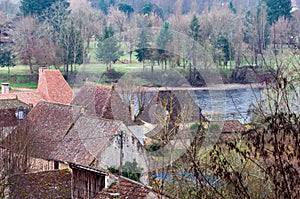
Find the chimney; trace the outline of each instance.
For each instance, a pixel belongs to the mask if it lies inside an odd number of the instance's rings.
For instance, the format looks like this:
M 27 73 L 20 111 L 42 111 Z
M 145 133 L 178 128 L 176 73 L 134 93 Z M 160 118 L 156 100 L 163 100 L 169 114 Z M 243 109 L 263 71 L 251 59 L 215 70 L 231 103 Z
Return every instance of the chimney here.
M 133 122 L 135 119 L 134 111 L 135 113 L 135 107 L 134 100 L 131 100 L 130 105 L 130 115 Z
M 1 88 L 1 93 L 4 94 L 8 94 L 9 92 L 9 83 L 2 83 Z
M 48 68 L 46 67 L 39 67 L 39 71 L 38 69 L 39 73 L 39 78 L 41 76 L 43 71 Z

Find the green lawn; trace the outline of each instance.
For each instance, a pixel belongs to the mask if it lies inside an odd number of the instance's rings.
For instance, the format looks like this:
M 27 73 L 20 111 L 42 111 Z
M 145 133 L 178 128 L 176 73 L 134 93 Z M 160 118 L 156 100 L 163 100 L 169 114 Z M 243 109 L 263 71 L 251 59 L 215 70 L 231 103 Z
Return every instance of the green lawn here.
M 18 66 L 10 67 L 10 74 L 16 75 L 14 74 L 30 75 L 30 73 L 29 66 L 21 65 L 16 65 Z M 0 67 L 0 74 L 8 74 L 8 70 L 7 67 Z
M 36 88 L 37 86 L 37 75 L 35 74 L 30 74 L 30 71 L 28 66 L 24 66 L 20 65 L 20 66 L 11 67 L 10 69 L 10 73 L 8 73 L 7 68 L 0 68 L 0 83 L 6 82 L 10 83 L 10 87 L 17 88 Z

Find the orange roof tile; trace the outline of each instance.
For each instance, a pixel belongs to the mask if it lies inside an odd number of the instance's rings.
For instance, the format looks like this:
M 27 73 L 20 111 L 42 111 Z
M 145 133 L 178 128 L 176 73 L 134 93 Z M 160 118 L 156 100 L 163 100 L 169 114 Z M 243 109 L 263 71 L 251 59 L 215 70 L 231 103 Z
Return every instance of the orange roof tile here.
M 102 118 L 120 120 L 127 125 L 134 124 L 130 117 L 129 109 L 122 100 L 119 95 L 115 90 L 113 86 L 109 86 L 92 83 L 87 83 L 83 86 L 75 97 L 71 104 L 85 107 L 87 115 L 96 116 Z
M 59 103 L 66 104 L 70 104 L 70 103 L 73 99 L 74 95 L 72 90 L 71 88 L 65 80 L 59 70 L 50 70 L 44 69 L 39 79 L 38 86 L 38 90 L 35 92 L 21 92 L 4 94 L 0 94 L 0 99 L 16 99 L 16 98 L 23 102 L 27 104 L 31 104 L 34 106 L 40 101 L 42 100 Z
M 16 99 L 17 98 L 16 93 L 11 93 L 7 94 L 0 94 L 0 99 Z
M 44 99 L 40 93 L 38 92 L 18 92 L 18 93 L 0 94 L 0 99 L 17 99 L 27 104 L 32 104 L 34 107 L 39 101 L 44 100 Z
M 60 71 L 58 70 L 51 70 L 45 69 L 40 76 L 38 84 L 38 91 L 40 92 L 44 99 L 48 101 L 61 103 L 65 104 L 69 104 L 72 100 L 74 96 L 73 92 L 71 88 L 65 80 Z
M 211 123 L 220 125 L 221 128 L 222 126 L 222 133 L 229 133 L 240 132 L 244 132 L 246 131 L 246 127 L 237 120 L 226 120 L 222 121 L 216 121 Z
M 113 196 L 123 199 L 135 199 L 154 198 L 158 198 L 158 194 L 150 187 L 143 184 L 121 176 L 119 176 L 119 183 L 120 184 L 116 183 L 111 184 L 109 188 L 106 188 L 100 191 L 95 197 L 95 199 L 105 199 L 114 198 Z M 162 194 L 162 198 L 171 198 L 171 197 L 165 194 Z

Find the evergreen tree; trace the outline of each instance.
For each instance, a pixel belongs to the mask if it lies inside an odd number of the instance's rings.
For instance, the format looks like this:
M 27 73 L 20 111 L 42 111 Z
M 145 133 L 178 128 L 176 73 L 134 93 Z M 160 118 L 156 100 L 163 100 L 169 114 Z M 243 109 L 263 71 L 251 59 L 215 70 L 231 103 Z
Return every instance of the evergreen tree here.
M 167 44 L 172 41 L 173 37 L 171 30 L 170 32 L 169 24 L 168 22 L 164 22 L 162 26 L 156 42 L 158 49 L 159 58 L 162 60 L 167 61 L 165 60 L 169 57 L 168 56 L 165 49 Z
M 111 68 L 111 62 L 117 61 L 121 55 L 121 54 L 119 51 L 120 46 L 119 45 L 117 40 L 114 36 L 114 32 L 111 26 L 107 27 L 106 25 L 103 30 L 103 32 L 102 36 L 99 37 L 97 46 L 96 57 L 99 61 L 103 61 L 107 67 L 107 71 L 108 70 L 108 65 L 110 70 Z
M 151 13 L 153 8 L 153 4 L 151 2 L 147 2 L 149 3 L 146 3 L 142 9 L 142 13 L 146 15 L 150 15 L 150 13 Z
M 144 5 L 141 11 L 142 14 L 150 16 L 149 15 L 152 13 L 156 14 L 158 16 L 162 19 L 164 19 L 164 13 L 162 8 L 161 8 L 157 5 L 150 2 L 149 2 L 145 4 Z
M 13 53 L 12 49 L 2 44 L 0 44 L 0 67 L 7 67 L 8 69 L 8 73 L 10 73 L 9 67 L 15 66 L 15 57 L 16 57 Z
M 200 41 L 201 37 L 200 31 L 201 33 L 201 28 L 197 17 L 195 16 L 197 15 L 194 15 L 190 25 L 189 26 L 190 30 L 189 31 L 189 36 L 195 41 Z
M 98 7 L 106 16 L 108 12 L 108 6 L 105 0 L 101 0 L 98 5 Z
M 230 1 L 229 6 L 230 10 L 235 14 L 237 14 L 237 11 L 232 1 Z
M 32 15 L 39 16 L 48 8 L 54 3 L 61 1 L 64 2 L 68 2 L 65 0 L 42 0 L 44 1 L 38 0 L 21 0 L 20 11 L 21 11 L 23 15 L 27 16 L 28 15 Z
M 137 52 L 136 56 L 139 62 L 142 62 L 143 66 L 143 70 L 144 68 L 144 61 L 150 58 L 151 52 L 149 48 L 150 48 L 149 40 L 148 37 L 147 33 L 145 29 L 142 29 L 142 30 L 139 36 L 139 41 L 137 47 L 136 54 Z
M 291 17 L 291 13 L 290 12 L 292 8 L 291 1 L 292 0 L 265 0 L 267 7 L 267 16 L 269 24 L 271 24 L 277 21 L 280 16 L 282 16 L 286 18 L 290 18 Z
M 132 12 L 133 14 L 134 10 L 131 5 L 124 3 L 119 3 L 118 8 L 118 9 L 124 13 L 129 17 L 131 14 Z
M 250 44 L 250 42 L 253 42 L 254 33 L 255 29 L 255 19 L 252 13 L 250 12 L 252 11 L 247 11 L 244 17 L 243 26 L 243 41 L 248 44 Z
M 110 1 L 106 0 L 100 0 L 99 4 L 98 2 L 98 7 L 106 16 L 108 13 L 109 6 L 110 7 L 114 7 L 115 5 L 115 0 L 108 0 Z
M 196 55 L 197 51 L 196 46 L 197 48 L 197 43 L 200 41 L 201 37 L 201 28 L 197 17 L 194 15 L 192 20 L 189 26 L 189 36 L 193 39 L 191 49 L 191 53 L 192 63 L 194 67 L 194 71 L 193 73 L 194 79 L 196 74 L 197 60 Z M 191 75 L 192 71 L 190 66 L 190 81 L 192 81 L 192 77 Z
M 222 52 L 221 55 L 218 55 L 217 58 L 220 62 L 223 61 L 224 65 L 227 66 L 228 61 L 232 60 L 232 50 L 230 46 L 230 43 L 227 37 L 223 36 L 219 36 L 216 41 L 215 46 L 215 48 L 220 50 Z M 216 50 L 215 52 L 217 52 Z

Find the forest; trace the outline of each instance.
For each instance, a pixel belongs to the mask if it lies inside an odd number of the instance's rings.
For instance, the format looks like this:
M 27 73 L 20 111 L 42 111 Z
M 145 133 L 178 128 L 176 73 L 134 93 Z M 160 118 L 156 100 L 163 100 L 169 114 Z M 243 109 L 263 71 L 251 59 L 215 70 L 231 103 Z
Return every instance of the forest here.
M 93 62 L 101 62 L 108 66 L 120 59 L 122 55 L 128 54 L 126 62 L 136 59 L 140 62 L 155 62 L 159 65 L 163 64 L 173 67 L 181 67 L 185 70 L 190 64 L 195 70 L 208 64 L 197 64 L 191 56 L 199 56 L 202 52 L 194 53 L 192 49 L 197 45 L 209 54 L 217 68 L 227 70 L 243 66 L 263 66 L 263 55 L 279 52 L 285 52 L 292 53 L 298 50 L 299 34 L 299 13 L 290 1 L 276 1 L 272 0 L 258 1 L 200 1 L 182 0 L 174 2 L 164 1 L 131 1 L 121 2 L 113 0 L 107 1 L 103 0 L 99 1 L 46 1 L 42 3 L 35 1 L 15 1 L 5 0 L 0 4 L 2 57 L 0 66 L 8 68 L 15 65 L 28 65 L 32 74 L 41 66 L 53 66 L 57 68 L 63 66 L 63 70 L 67 75 L 74 70 L 75 65 L 86 64 Z M 192 48 L 188 47 L 188 42 L 192 42 Z M 145 50 L 147 46 L 151 46 L 152 50 Z M 177 38 L 182 35 L 188 39 Z M 194 41 L 181 41 L 190 39 Z

